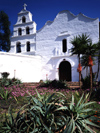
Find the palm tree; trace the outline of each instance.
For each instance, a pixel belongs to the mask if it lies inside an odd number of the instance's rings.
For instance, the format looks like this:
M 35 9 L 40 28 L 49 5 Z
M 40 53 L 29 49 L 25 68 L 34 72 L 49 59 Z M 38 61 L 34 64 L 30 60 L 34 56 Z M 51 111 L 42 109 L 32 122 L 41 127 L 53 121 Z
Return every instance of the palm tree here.
M 90 57 L 87 55 L 83 55 L 81 58 L 81 63 L 83 67 L 83 69 L 86 69 L 86 76 L 88 76 L 88 60 L 86 60 Z
M 82 53 L 83 55 L 85 51 L 83 50 L 86 49 L 87 44 L 92 41 L 90 40 L 92 39 L 88 38 L 90 37 L 85 34 L 83 34 L 81 35 L 76 36 L 71 40 L 71 44 L 73 44 L 73 47 L 71 49 L 72 55 L 77 54 L 78 56 L 79 62 L 80 64 L 80 56 Z
M 81 35 L 76 36 L 72 39 L 71 40 L 71 44 L 73 44 L 73 48 L 72 46 L 71 51 L 72 55 L 77 54 L 79 62 L 80 65 L 80 55 L 83 54 L 84 54 L 86 48 L 88 43 L 92 41 L 91 40 L 88 35 L 84 34 Z M 81 72 L 79 72 L 79 84 L 80 86 L 81 78 Z
M 98 62 L 98 67 L 97 71 L 96 80 L 97 80 L 99 74 L 100 68 L 100 40 L 97 44 L 97 56 L 98 60 L 97 58 Z
M 83 67 L 84 65 L 84 70 L 86 67 L 86 74 L 88 74 L 88 62 L 89 56 L 91 56 L 93 61 L 95 60 L 94 57 L 96 56 L 97 48 L 97 44 L 92 44 L 92 41 L 91 41 L 85 45 L 84 49 L 84 53 L 81 58 L 81 63 Z
M 89 66 L 88 62 L 89 63 L 88 61 L 91 59 L 92 61 L 96 60 L 93 58 L 96 56 L 97 50 L 97 44 L 92 44 L 92 41 L 90 41 L 90 42 L 86 44 L 84 51 L 85 51 L 83 56 L 81 62 L 85 64 L 83 65 L 88 68 L 88 64 Z M 93 66 L 92 62 L 90 66 L 89 65 L 90 69 L 90 95 L 91 97 L 92 90 L 92 86 L 93 82 L 92 77 L 92 64 Z M 87 57 L 87 61 L 86 59 Z M 89 58 L 90 58 L 90 59 L 89 60 Z

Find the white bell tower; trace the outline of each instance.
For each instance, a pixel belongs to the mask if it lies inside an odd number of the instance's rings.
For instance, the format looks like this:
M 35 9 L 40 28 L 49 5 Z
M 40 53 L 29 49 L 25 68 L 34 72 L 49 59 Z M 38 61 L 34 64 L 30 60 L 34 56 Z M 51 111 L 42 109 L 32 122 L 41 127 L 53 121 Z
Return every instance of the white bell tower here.
M 36 47 L 36 41 L 35 43 L 36 37 L 36 24 L 33 20 L 32 22 L 32 16 L 31 12 L 27 11 L 26 8 L 27 5 L 26 4 L 22 5 L 25 7 L 18 13 L 18 17 L 17 22 L 13 27 L 13 35 L 11 39 L 11 48 L 10 52 L 13 53 L 17 53 L 30 54 L 34 54 Z

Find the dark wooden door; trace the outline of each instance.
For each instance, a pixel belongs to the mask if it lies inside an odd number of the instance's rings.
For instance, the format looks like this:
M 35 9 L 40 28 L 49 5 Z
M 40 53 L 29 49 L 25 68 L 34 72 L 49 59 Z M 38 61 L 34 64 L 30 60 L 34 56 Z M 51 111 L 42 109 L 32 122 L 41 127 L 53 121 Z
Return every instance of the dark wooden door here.
M 69 62 L 67 61 L 62 61 L 59 66 L 59 80 L 64 80 L 62 81 L 66 80 L 67 81 L 71 81 L 71 66 Z

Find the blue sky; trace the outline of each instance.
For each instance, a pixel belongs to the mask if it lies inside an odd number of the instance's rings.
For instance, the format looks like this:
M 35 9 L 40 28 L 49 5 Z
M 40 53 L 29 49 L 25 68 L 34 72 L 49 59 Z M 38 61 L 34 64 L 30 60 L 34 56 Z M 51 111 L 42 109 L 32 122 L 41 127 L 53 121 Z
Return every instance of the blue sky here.
M 74 14 L 75 15 L 79 14 L 80 12 L 89 17 L 94 18 L 99 18 L 100 20 L 100 0 L 0 0 L 0 10 L 2 10 L 6 12 L 9 17 L 9 19 L 11 23 L 11 32 L 13 29 L 13 25 L 16 23 L 17 19 L 17 15 L 23 8 L 23 4 L 26 3 L 27 5 L 27 10 L 31 12 L 33 15 L 33 22 L 34 20 L 37 24 L 37 30 L 38 30 L 43 27 L 45 23 L 49 20 L 53 21 L 56 16 L 60 11 L 64 10 L 68 10 Z

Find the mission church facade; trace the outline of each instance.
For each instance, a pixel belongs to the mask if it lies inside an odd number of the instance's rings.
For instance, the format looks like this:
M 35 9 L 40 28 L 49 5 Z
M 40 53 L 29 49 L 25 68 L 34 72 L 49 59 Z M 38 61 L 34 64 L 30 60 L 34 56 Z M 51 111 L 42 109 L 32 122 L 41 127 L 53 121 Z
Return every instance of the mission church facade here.
M 77 55 L 75 55 L 71 56 L 71 54 L 70 50 L 73 46 L 70 42 L 73 37 L 77 35 L 82 35 L 80 34 L 85 33 L 91 37 L 93 42 L 93 43 L 97 43 L 99 39 L 99 20 L 97 17 L 96 19 L 90 18 L 82 14 L 81 13 L 76 16 L 67 10 L 59 12 L 54 20 L 55 21 L 47 21 L 43 28 L 37 31 L 36 29 L 37 25 L 32 19 L 32 15 L 30 11 L 26 10 L 26 6 L 24 3 L 24 9 L 23 9 L 18 13 L 18 17 L 17 22 L 13 27 L 13 35 L 11 38 L 11 48 L 9 52 L 8 53 L 2 52 L 0 52 L 1 59 L 0 64 L 0 72 L 4 72 L 5 71 L 10 73 L 9 77 L 13 77 L 21 79 L 24 82 L 39 82 L 41 79 L 44 80 L 48 79 L 53 80 L 53 79 L 71 81 L 79 81 L 79 74 L 77 71 L 78 64 L 78 60 Z M 97 64 L 93 66 L 93 72 L 97 72 Z M 81 70 L 84 77 L 86 76 L 85 70 Z M 100 76 L 99 79 L 97 80 L 100 80 Z

